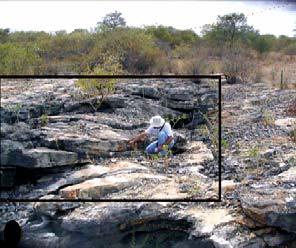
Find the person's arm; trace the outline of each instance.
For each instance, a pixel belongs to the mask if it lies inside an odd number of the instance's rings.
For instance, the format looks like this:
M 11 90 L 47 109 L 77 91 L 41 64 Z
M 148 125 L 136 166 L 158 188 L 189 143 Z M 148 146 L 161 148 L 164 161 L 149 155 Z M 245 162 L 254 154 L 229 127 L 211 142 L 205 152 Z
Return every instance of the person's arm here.
M 143 140 L 147 138 L 148 136 L 147 131 L 146 133 L 145 131 L 141 133 L 134 138 L 129 141 L 129 144 L 133 144 L 141 140 Z
M 167 145 L 173 140 L 173 136 L 168 136 L 168 138 L 167 138 L 165 143 L 161 145 L 158 146 L 158 150 L 162 150 L 163 149 L 163 145 Z

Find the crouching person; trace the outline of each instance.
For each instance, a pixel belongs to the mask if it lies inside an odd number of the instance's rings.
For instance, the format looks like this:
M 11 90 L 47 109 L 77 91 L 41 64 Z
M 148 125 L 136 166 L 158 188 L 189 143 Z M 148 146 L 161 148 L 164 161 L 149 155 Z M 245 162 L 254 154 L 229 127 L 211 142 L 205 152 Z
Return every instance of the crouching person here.
M 170 123 L 166 122 L 161 116 L 155 116 L 150 119 L 150 125 L 145 131 L 141 133 L 133 139 L 129 141 L 130 145 L 134 145 L 136 143 L 141 140 L 144 140 L 151 136 L 157 137 L 157 139 L 146 147 L 145 152 L 150 158 L 152 154 L 157 154 L 161 156 L 166 156 L 168 152 L 167 146 L 170 150 L 174 145 L 175 141 L 174 140 L 173 134 Z

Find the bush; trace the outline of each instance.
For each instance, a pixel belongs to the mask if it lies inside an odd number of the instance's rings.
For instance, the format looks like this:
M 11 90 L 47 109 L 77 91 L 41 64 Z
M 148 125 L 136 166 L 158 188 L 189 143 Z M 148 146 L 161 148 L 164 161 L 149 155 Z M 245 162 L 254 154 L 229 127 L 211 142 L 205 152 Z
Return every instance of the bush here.
M 248 157 L 252 158 L 256 158 L 260 156 L 260 151 L 258 147 L 252 147 L 254 148 L 250 148 L 248 151 Z
M 69 34 L 62 32 L 56 32 L 56 34 L 52 35 L 45 36 L 45 35 L 39 37 L 38 41 L 36 41 L 36 45 L 38 48 L 38 53 L 43 60 L 41 69 L 41 73 L 56 74 L 62 73 L 63 74 L 74 72 L 80 72 L 87 69 L 85 62 L 84 64 L 85 57 L 89 54 L 92 49 L 94 45 L 94 38 L 92 34 L 84 30 L 76 30 Z
M 254 49 L 261 54 L 266 53 L 270 51 L 271 51 L 272 45 L 273 47 L 274 40 L 273 36 L 265 35 L 258 35 L 251 44 Z
M 193 49 L 191 45 L 186 44 L 182 44 L 177 46 L 176 46 L 174 50 L 172 52 L 173 57 L 176 58 L 182 58 L 180 59 L 188 58 L 192 57 Z
M 249 72 L 250 72 L 252 68 L 252 64 L 240 56 L 231 56 L 229 57 L 223 61 L 223 65 L 222 69 L 227 78 L 228 81 L 232 83 L 236 83 L 238 79 L 242 81 L 243 82 L 247 82 L 249 78 Z
M 40 116 L 41 126 L 46 126 L 48 122 L 48 115 L 47 114 L 43 114 Z
M 239 49 L 227 50 L 224 52 L 226 53 L 222 62 L 222 68 L 223 72 L 226 76 L 227 80 L 232 83 L 234 83 L 238 81 L 247 82 L 251 80 L 254 80 L 254 75 L 256 75 L 256 63 L 249 58 L 251 56 L 245 51 L 243 51 L 243 48 L 237 48 Z
M 192 30 L 179 30 L 174 28 L 170 26 L 164 26 L 160 25 L 158 26 L 149 26 L 145 28 L 147 34 L 151 35 L 157 40 L 168 43 L 172 49 L 182 44 L 191 44 L 191 45 L 197 41 L 198 37 L 198 35 Z
M 90 52 L 90 56 L 87 58 L 87 62 L 91 68 L 96 65 L 100 63 L 102 55 L 106 54 L 119 57 L 119 60 L 122 65 L 124 70 L 126 70 L 131 73 L 143 73 L 150 72 L 151 69 L 163 55 L 162 51 L 156 46 L 154 40 L 152 36 L 145 33 L 143 30 L 134 28 L 115 28 L 114 30 L 103 32 L 98 34 L 96 39 L 96 43 L 94 49 Z
M 0 44 L 0 74 L 33 74 L 36 66 L 40 63 L 40 59 L 35 52 L 33 47 L 26 46 L 22 46 L 17 44 L 11 43 L 6 43 L 4 44 Z
M 81 89 L 84 95 L 83 97 L 86 98 L 97 97 L 94 105 L 90 103 L 95 112 L 97 111 L 105 100 L 107 96 L 113 93 L 115 88 L 115 85 L 117 81 L 116 79 L 80 79 L 76 82 L 75 86 Z M 110 56 L 111 57 L 106 57 L 104 63 L 95 67 L 93 70 L 89 70 L 89 75 L 117 75 L 121 73 L 122 69 L 121 65 L 118 61 L 118 58 Z
M 294 43 L 289 45 L 284 49 L 284 53 L 287 55 L 296 55 L 296 42 Z

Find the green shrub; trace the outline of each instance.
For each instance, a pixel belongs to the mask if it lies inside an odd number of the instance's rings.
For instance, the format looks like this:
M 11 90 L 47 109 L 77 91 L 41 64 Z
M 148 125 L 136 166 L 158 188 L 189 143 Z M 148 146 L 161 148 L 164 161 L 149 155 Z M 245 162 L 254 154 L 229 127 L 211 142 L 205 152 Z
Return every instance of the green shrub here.
M 229 145 L 229 143 L 226 139 L 222 139 L 221 141 L 221 145 L 223 149 L 228 149 Z
M 40 59 L 39 57 L 35 52 L 33 47 L 20 45 L 21 44 L 9 43 L 3 43 L 5 44 L 0 44 L 0 74 L 33 74 L 34 72 L 35 66 L 36 66 L 40 63 Z
M 183 120 L 188 120 L 188 118 L 189 118 L 187 114 L 183 114 L 175 117 L 170 116 L 172 115 L 165 116 L 164 119 L 172 125 L 172 128 L 174 128 L 177 123 Z
M 46 114 L 42 114 L 40 117 L 41 122 L 41 126 L 46 126 L 48 122 L 48 115 Z
M 257 35 L 252 44 L 252 47 L 261 54 L 266 53 L 270 51 L 273 45 L 274 38 L 273 36 L 265 35 Z
M 94 106 L 90 103 L 95 112 L 100 107 L 108 95 L 113 94 L 117 80 L 115 79 L 79 79 L 75 84 L 75 86 L 81 89 L 84 94 L 84 98 L 98 97 Z M 96 66 L 93 70 L 89 70 L 88 74 L 95 75 L 117 75 L 121 73 L 122 69 L 121 65 L 118 61 L 118 58 L 110 56 L 108 56 L 103 59 L 105 60 L 103 64 Z
M 145 28 L 147 34 L 150 34 L 159 41 L 165 42 L 169 44 L 169 45 L 172 49 L 182 44 L 191 44 L 195 43 L 198 39 L 198 35 L 192 30 L 179 30 L 174 28 L 170 26 L 166 26 L 161 25 L 157 26 L 149 26 Z
M 85 29 L 77 29 L 70 33 L 62 30 L 54 33 L 38 32 L 26 32 L 22 31 L 12 32 L 8 29 L 0 29 L 0 74 L 51 74 L 88 73 L 102 64 L 105 56 L 116 56 L 123 69 L 128 73 L 135 74 L 146 73 L 167 74 L 171 73 L 178 74 L 206 74 L 224 71 L 231 78 L 238 78 L 244 81 L 251 80 L 259 82 L 261 77 L 260 73 L 255 70 L 257 65 L 253 63 L 257 53 L 264 54 L 273 51 L 281 51 L 286 55 L 296 55 L 296 47 L 295 38 L 288 37 L 283 35 L 277 38 L 273 35 L 262 35 L 247 24 L 247 19 L 243 14 L 233 13 L 218 17 L 216 23 L 205 25 L 200 38 L 193 30 L 179 30 L 173 27 L 165 26 L 151 26 L 140 28 L 126 27 L 120 12 L 115 12 L 107 15 L 92 32 Z M 219 61 L 219 68 L 212 66 Z M 223 57 L 223 70 L 220 62 Z M 277 73 L 273 73 L 273 81 Z
M 97 34 L 95 47 L 93 49 L 87 59 L 87 63 L 91 68 L 96 65 L 101 63 L 102 54 L 108 54 L 112 56 L 117 56 L 124 70 L 126 70 L 131 73 L 146 73 L 151 71 L 151 69 L 162 56 L 162 52 L 155 44 L 153 37 L 150 35 L 145 33 L 143 30 L 134 28 L 116 28 L 110 31 Z
M 259 147 L 252 147 L 254 148 L 250 148 L 247 153 L 247 155 L 249 158 L 258 160 L 260 157 L 260 152 Z

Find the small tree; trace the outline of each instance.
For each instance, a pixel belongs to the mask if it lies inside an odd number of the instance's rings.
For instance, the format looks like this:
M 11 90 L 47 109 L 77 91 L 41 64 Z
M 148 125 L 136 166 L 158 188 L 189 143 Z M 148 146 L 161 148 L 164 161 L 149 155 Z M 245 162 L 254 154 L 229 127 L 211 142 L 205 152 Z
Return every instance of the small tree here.
M 75 86 L 81 89 L 83 93 L 83 97 L 86 98 L 96 97 L 96 100 L 94 104 L 90 102 L 90 104 L 96 112 L 101 106 L 104 101 L 105 101 L 106 97 L 114 92 L 115 86 L 117 79 L 81 79 L 77 81 Z M 104 55 L 104 62 L 94 67 L 93 70 L 89 70 L 87 74 L 94 75 L 116 75 L 122 73 L 122 68 L 117 57 L 112 56 L 108 55 Z
M 253 40 L 252 45 L 257 51 L 261 54 L 269 52 L 272 48 L 274 43 L 275 43 L 276 37 L 272 35 L 257 35 L 255 39 Z
M 218 16 L 217 21 L 215 24 L 209 25 L 205 25 L 203 28 L 202 32 L 205 36 L 207 38 L 215 42 L 221 42 L 229 45 L 230 48 L 232 48 L 235 42 L 241 38 L 242 38 L 249 32 L 253 31 L 253 27 L 248 25 L 247 24 L 247 19 L 245 15 L 241 13 L 240 14 L 236 13 L 233 13 L 222 16 Z
M 117 27 L 122 27 L 126 26 L 126 24 L 125 20 L 122 16 L 121 17 L 122 13 L 116 11 L 108 14 L 104 17 L 102 22 L 98 22 L 97 25 L 98 23 L 97 31 L 108 30 L 112 30 L 116 28 Z

